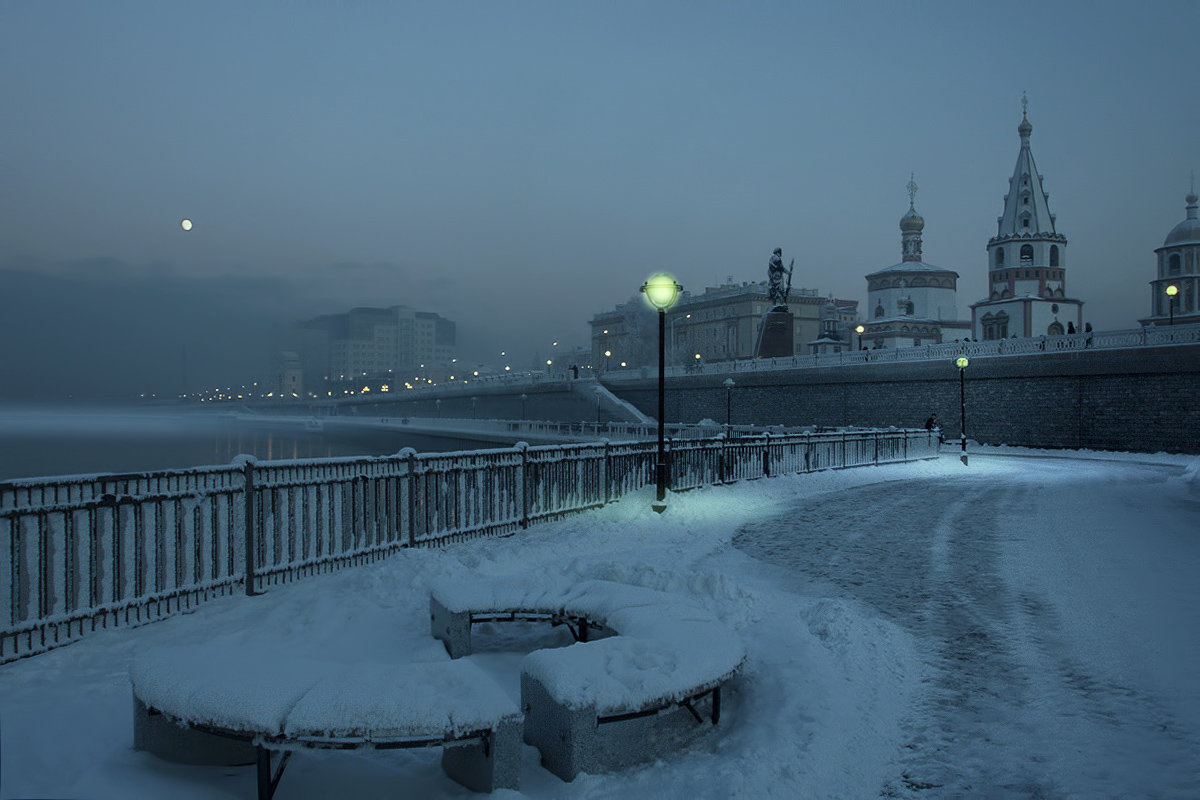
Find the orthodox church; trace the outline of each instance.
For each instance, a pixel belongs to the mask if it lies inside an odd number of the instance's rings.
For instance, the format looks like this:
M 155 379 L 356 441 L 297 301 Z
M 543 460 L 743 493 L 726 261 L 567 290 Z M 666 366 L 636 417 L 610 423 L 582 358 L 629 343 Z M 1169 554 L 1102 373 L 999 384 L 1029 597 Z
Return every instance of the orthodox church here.
M 866 275 L 868 286 L 867 318 L 861 338 L 862 347 L 870 349 L 913 346 L 938 343 L 968 336 L 970 328 L 969 322 L 958 320 L 956 301 L 957 272 L 923 262 L 922 235 L 925 222 L 915 209 L 916 184 L 911 178 L 908 186 L 910 207 L 901 219 L 902 262 Z
M 1198 199 L 1193 182 L 1192 189 L 1186 197 L 1186 218 L 1169 232 L 1162 247 L 1156 249 L 1157 259 L 1157 277 L 1151 281 L 1151 315 L 1139 321 L 1144 325 L 1158 325 L 1200 323 L 1200 220 L 1197 215 Z M 1168 289 L 1173 286 L 1175 291 L 1169 294 Z
M 1027 100 L 1023 98 L 1023 118 L 1018 127 L 1020 149 L 1008 192 L 1004 197 L 1003 213 L 998 219 L 998 232 L 987 244 L 989 297 L 971 305 L 973 338 L 986 340 L 1019 336 L 1060 335 L 1081 330 L 1083 302 L 1066 295 L 1066 237 L 1055 230 L 1055 215 L 1049 211 L 1048 196 L 1043 187 L 1044 178 L 1037 170 L 1030 146 L 1030 139 L 1033 128 L 1027 117 Z

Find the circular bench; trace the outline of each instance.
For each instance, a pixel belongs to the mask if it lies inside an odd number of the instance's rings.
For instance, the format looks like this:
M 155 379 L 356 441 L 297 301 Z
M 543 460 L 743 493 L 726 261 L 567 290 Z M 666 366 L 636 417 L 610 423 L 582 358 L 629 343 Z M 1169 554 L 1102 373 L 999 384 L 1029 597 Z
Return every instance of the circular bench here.
M 279 651 L 234 652 L 198 645 L 145 654 L 134 661 L 130 671 L 134 700 L 135 746 L 169 760 L 195 764 L 256 764 L 259 800 L 270 800 L 291 752 L 306 747 L 341 749 L 369 748 L 378 749 L 443 746 L 442 766 L 447 775 L 471 790 L 489 792 L 496 788 L 517 788 L 519 780 L 521 713 L 503 689 L 476 665 L 463 660 L 389 665 L 302 660 L 290 662 Z M 275 774 L 271 767 L 271 751 L 282 752 Z
M 522 619 L 569 625 L 579 641 L 569 647 L 533 651 L 521 663 L 521 691 L 525 741 L 538 747 L 545 767 L 567 781 L 580 772 L 605 771 L 651 760 L 690 741 L 702 728 L 697 725 L 706 715 L 714 725 L 720 718 L 720 687 L 742 668 L 746 652 L 737 636 L 708 612 L 673 595 L 630 585 L 594 580 L 571 585 L 553 582 L 530 586 L 526 582 L 506 581 L 440 584 L 431 591 L 431 633 L 443 642 L 452 659 L 472 652 L 471 626 L 478 623 Z M 611 634 L 594 640 L 594 633 Z

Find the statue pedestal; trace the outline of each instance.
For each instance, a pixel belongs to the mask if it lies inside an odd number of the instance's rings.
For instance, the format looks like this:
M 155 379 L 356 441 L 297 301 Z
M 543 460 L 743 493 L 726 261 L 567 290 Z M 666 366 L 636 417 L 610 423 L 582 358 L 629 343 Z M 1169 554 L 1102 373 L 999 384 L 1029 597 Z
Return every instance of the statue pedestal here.
M 789 357 L 793 355 L 794 329 L 794 320 L 786 306 L 776 306 L 764 314 L 759 327 L 758 339 L 755 354 L 758 358 Z

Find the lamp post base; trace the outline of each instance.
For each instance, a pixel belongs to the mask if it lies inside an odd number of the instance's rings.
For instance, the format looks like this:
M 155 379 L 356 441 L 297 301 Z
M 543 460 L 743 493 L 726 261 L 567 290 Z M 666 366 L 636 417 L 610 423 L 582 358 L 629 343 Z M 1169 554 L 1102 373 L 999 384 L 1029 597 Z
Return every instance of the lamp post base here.
M 667 504 L 665 500 L 662 501 L 656 500 L 652 502 L 652 510 L 656 513 L 662 514 L 667 508 Z

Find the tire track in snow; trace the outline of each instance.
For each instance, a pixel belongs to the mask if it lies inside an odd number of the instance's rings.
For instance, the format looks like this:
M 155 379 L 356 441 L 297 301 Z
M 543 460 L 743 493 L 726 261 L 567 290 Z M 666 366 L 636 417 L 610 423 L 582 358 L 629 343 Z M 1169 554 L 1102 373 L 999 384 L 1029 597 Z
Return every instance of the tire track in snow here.
M 1142 689 L 1103 677 L 1073 648 L 1065 627 L 1077 621 L 1060 619 L 1051 602 L 1025 587 L 1009 585 L 1001 565 L 1006 549 L 1023 546 L 1012 530 L 1023 526 L 1011 509 L 1026 509 L 1034 517 L 1055 500 L 1035 476 L 997 485 L 977 479 L 881 484 L 850 490 L 797 507 L 785 517 L 743 527 L 734 544 L 751 555 L 786 566 L 808 579 L 810 592 L 841 595 L 872 607 L 918 636 L 931 670 L 903 735 L 900 775 L 880 788 L 884 797 L 1200 797 L 1197 736 L 1174 720 L 1167 702 Z M 1108 487 L 1099 487 L 1094 502 L 1103 504 Z

